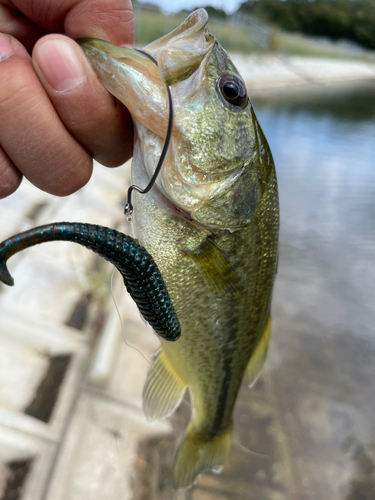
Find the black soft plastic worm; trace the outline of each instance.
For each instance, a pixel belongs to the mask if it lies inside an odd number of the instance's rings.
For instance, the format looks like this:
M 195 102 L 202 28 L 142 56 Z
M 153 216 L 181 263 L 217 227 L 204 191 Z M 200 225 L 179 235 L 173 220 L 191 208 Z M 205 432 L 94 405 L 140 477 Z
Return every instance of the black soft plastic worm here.
M 26 248 L 45 242 L 63 240 L 78 243 L 92 250 L 113 264 L 122 274 L 126 288 L 136 303 L 145 320 L 151 325 L 158 335 L 166 340 L 175 341 L 180 337 L 180 325 L 163 279 L 151 255 L 131 237 L 112 229 L 97 225 L 82 223 L 61 222 L 44 225 L 16 235 L 0 243 L 0 280 L 6 284 L 12 286 L 14 281 L 7 268 L 6 262 L 9 257 Z

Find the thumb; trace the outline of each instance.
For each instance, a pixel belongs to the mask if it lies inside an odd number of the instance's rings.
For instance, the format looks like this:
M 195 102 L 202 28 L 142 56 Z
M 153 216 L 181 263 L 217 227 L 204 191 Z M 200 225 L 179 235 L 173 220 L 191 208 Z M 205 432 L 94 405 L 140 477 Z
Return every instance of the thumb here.
M 40 40 L 36 45 L 33 52 L 33 61 L 34 67 L 62 122 L 69 131 L 87 149 L 96 160 L 107 166 L 119 166 L 131 157 L 133 138 L 132 124 L 130 116 L 125 107 L 119 103 L 115 104 L 114 99 L 99 81 L 95 73 L 80 47 L 70 39 L 61 35 L 48 35 Z

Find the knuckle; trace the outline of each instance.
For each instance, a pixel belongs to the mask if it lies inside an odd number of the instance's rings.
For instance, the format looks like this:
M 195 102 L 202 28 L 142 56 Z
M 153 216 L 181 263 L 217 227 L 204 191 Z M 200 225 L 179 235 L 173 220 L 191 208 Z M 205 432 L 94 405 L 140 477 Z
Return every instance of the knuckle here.
M 121 150 L 103 151 L 98 152 L 95 156 L 95 160 L 102 164 L 103 166 L 111 168 L 118 167 L 122 165 L 132 158 L 133 151 L 133 147 L 132 143 L 126 144 Z
M 49 186 L 46 190 L 51 194 L 62 197 L 68 196 L 74 193 L 83 187 L 90 180 L 92 172 L 92 159 L 86 154 L 79 159 L 71 162 L 69 162 L 69 167 L 65 169 L 63 173 L 60 173 L 54 181 Z
M 9 71 L 0 72 L 0 108 L 11 108 L 14 106 L 15 102 L 24 101 L 28 95 L 34 93 L 33 83 L 28 77 L 28 73 L 20 64 L 20 67 L 13 68 Z
M 3 154 L 0 147 L 0 200 L 14 193 L 18 188 L 22 180 L 22 175 L 16 168 L 5 154 Z

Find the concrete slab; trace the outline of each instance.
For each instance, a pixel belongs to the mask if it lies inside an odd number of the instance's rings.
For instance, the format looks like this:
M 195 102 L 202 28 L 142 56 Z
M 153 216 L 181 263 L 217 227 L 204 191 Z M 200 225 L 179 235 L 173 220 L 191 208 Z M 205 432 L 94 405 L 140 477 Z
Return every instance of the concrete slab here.
M 89 393 L 83 393 L 71 421 L 58 461 L 46 500 L 104 500 L 121 498 L 125 500 L 133 498 L 132 487 L 134 476 L 134 465 L 137 461 L 137 448 L 140 440 L 146 436 L 162 436 L 170 432 L 170 426 L 166 423 L 148 424 L 140 410 L 125 407 L 105 398 L 101 398 Z
M 281 54 L 250 54 L 230 53 L 231 59 L 239 70 L 249 89 L 250 95 L 253 91 L 275 89 L 289 87 L 305 86 L 309 84 L 323 84 L 348 81 L 375 80 L 375 64 L 363 61 L 352 61 L 314 57 L 289 56 Z
M 86 290 L 84 286 L 79 284 L 76 271 L 41 258 L 39 249 L 31 248 L 26 254 L 14 267 L 11 259 L 8 267 L 15 281 L 14 287 L 9 288 L 4 285 L 1 286 L 0 301 L 0 309 L 18 311 L 24 316 L 30 319 L 55 322 L 62 325 L 69 316 L 74 305 Z
M 125 289 L 122 278 L 117 272 L 113 280 L 113 296 L 108 300 L 106 308 L 107 318 L 94 353 L 87 380 L 88 383 L 96 387 L 100 392 L 117 400 L 131 404 L 142 409 L 142 391 L 148 369 L 153 361 L 152 355 L 156 352 L 159 346 L 159 340 L 152 330 L 142 318 L 135 303 Z
M 53 459 L 55 452 L 55 446 L 48 442 L 0 425 L 0 498 L 6 500 L 10 499 L 15 500 L 41 500 L 44 493 L 47 480 L 53 463 Z
M 0 236 L 1 240 L 17 232 L 24 230 L 24 228 L 32 224 L 33 216 L 37 207 L 45 207 L 51 204 L 56 206 L 56 198 L 35 188 L 31 183 L 24 179 L 20 187 L 13 195 L 1 200 L 2 223 L 0 229 Z M 60 204 L 64 199 L 58 198 Z
M 111 365 L 111 373 L 106 382 L 100 385 L 100 392 L 115 399 L 132 405 L 138 408 L 142 409 L 142 392 L 147 373 L 153 361 L 152 355 L 158 348 L 159 342 L 152 330 L 129 321 L 124 324 L 124 332 L 126 344 L 122 335 L 121 326 L 117 324 L 115 328 L 118 333 L 118 340 L 116 356 Z M 90 378 L 90 383 L 96 383 L 93 371 Z
M 0 330 L 0 423 L 35 435 L 55 441 L 59 439 L 77 392 L 87 360 L 88 349 L 73 329 L 30 320 L 12 314 L 8 311 L 0 310 L 1 323 Z

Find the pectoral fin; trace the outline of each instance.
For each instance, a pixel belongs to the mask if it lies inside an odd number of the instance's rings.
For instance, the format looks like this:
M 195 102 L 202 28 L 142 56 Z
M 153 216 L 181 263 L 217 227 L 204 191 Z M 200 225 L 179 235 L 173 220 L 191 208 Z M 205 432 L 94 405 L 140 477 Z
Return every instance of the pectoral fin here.
M 249 387 L 253 386 L 259 375 L 263 366 L 267 354 L 271 333 L 271 318 L 269 318 L 267 322 L 264 330 L 253 353 L 247 366 L 245 376 Z
M 184 250 L 194 260 L 212 288 L 216 292 L 229 294 L 240 290 L 241 286 L 240 280 L 227 257 L 221 249 L 208 237 L 194 250 Z
M 152 421 L 164 418 L 173 413 L 180 403 L 184 395 L 186 384 L 179 376 L 174 369 L 164 352 L 160 350 L 155 361 L 148 371 L 147 378 L 143 390 L 143 405 L 146 418 Z

